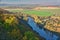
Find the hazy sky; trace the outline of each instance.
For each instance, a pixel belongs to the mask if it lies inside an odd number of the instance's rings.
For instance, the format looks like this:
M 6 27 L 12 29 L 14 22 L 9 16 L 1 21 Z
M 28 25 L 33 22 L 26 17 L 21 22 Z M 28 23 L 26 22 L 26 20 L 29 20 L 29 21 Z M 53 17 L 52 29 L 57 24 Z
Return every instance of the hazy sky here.
M 47 5 L 60 5 L 60 0 L 1 0 L 0 4 L 6 3 L 7 4 L 36 4 Z

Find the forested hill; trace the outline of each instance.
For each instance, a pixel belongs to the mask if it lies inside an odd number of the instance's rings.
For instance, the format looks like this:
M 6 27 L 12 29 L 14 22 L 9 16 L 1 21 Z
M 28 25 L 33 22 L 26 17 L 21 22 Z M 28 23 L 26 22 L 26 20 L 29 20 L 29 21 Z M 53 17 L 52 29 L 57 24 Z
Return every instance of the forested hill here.
M 12 12 L 5 11 L 7 10 L 0 9 L 0 40 L 45 40 L 43 38 L 39 36 L 36 32 L 32 31 L 32 29 L 28 26 L 27 26 L 20 22 L 16 16 L 17 15 L 12 14 Z M 18 17 L 22 19 L 22 16 Z

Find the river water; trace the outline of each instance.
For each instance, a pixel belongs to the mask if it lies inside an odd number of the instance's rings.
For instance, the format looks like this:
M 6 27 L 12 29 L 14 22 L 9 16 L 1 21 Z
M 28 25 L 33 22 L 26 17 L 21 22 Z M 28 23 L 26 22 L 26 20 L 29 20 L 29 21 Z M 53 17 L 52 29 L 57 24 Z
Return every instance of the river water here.
M 34 21 L 31 17 L 28 17 L 28 25 L 29 23 L 30 27 L 33 27 L 31 28 L 35 31 L 41 36 L 47 40 L 57 40 L 58 38 L 58 36 L 57 36 L 51 32 L 48 31 L 46 32 L 43 27 L 41 30 L 39 27 Z

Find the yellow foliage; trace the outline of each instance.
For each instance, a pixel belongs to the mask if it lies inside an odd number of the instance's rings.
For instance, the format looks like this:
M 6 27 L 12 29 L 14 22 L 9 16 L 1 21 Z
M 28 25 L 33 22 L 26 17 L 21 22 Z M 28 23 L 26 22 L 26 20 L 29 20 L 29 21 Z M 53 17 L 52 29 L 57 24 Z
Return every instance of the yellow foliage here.
M 33 20 L 37 23 L 42 23 L 42 21 L 37 17 L 39 16 L 34 15 L 30 15 L 33 16 L 31 17 L 35 19 Z
M 27 19 L 29 18 L 25 17 L 22 19 L 27 21 Z
M 11 17 L 5 19 L 5 23 L 9 23 L 10 24 L 14 21 L 15 17 L 13 16 L 14 17 L 9 16 Z
M 24 35 L 23 40 L 27 40 L 27 36 L 25 36 Z

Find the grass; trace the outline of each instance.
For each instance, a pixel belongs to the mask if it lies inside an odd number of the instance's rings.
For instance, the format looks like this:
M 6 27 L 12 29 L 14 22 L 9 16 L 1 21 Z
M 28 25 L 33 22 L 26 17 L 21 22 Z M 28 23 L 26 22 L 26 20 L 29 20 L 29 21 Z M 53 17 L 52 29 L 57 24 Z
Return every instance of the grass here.
M 50 12 L 41 10 L 42 11 L 32 10 L 24 10 L 21 12 L 28 14 L 40 16 L 49 16 L 53 14 L 51 13 Z
M 50 16 L 54 14 L 55 13 L 60 13 L 60 9 L 52 9 L 48 10 L 10 10 L 8 11 L 15 12 L 21 12 L 27 14 L 40 16 Z
M 22 10 L 16 10 L 18 9 L 14 10 L 9 10 L 7 11 L 14 12 L 20 12 Z

